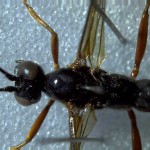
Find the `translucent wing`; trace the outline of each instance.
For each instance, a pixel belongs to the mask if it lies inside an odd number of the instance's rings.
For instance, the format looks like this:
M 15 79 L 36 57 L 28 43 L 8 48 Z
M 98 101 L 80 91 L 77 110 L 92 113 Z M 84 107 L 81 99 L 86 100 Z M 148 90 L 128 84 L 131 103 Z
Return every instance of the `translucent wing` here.
M 78 51 L 77 52 L 77 58 L 74 64 L 73 63 L 73 68 L 77 63 L 77 68 L 78 66 L 78 59 L 80 64 L 81 62 L 79 61 L 83 60 L 89 64 L 91 68 L 99 68 L 103 61 L 105 57 L 104 35 L 104 20 L 97 11 L 92 4 L 92 0 L 91 1 L 91 5 L 90 5 L 87 17 L 86 22 L 82 36 Z M 79 110 L 77 111 L 75 107 L 70 107 L 69 116 L 69 122 L 71 137 L 74 138 L 84 138 L 88 136 L 94 127 L 96 123 L 95 111 L 94 110 L 91 105 L 87 105 L 83 110 Z M 84 143 L 80 142 L 75 142 L 77 143 L 71 143 L 70 148 L 70 150 L 81 150 Z M 97 0 L 97 2 L 102 9 L 105 10 L 105 0 Z
M 93 110 L 91 106 L 87 106 L 89 107 L 85 107 L 80 116 L 81 118 L 81 119 L 78 124 L 77 129 L 77 135 L 75 136 L 80 137 L 86 137 L 90 134 L 93 129 L 95 125 L 97 120 L 95 115 L 95 111 Z M 80 149 L 82 149 L 83 143 L 79 143 Z
M 106 56 L 105 54 L 105 50 L 104 31 L 104 22 L 109 26 L 112 31 L 120 41 L 121 43 L 125 44 L 127 41 L 122 35 L 119 31 L 114 24 L 106 14 L 105 11 L 106 0 L 91 0 L 91 3 L 89 8 L 87 17 L 83 33 L 81 39 L 81 40 L 77 53 L 77 58 L 74 64 L 76 65 L 80 64 L 84 62 L 88 63 L 92 68 L 99 68 L 100 66 L 103 62 Z
M 111 21 L 104 12 L 105 12 L 105 0 L 91 0 L 91 3 L 89 8 L 87 17 L 84 29 L 79 46 L 77 53 L 77 57 L 74 63 L 69 66 L 73 68 L 78 67 L 82 65 L 86 65 L 86 63 L 93 69 L 99 68 L 100 66 L 103 62 L 106 56 L 105 53 L 104 32 L 104 21 L 106 22 L 119 39 L 120 41 L 124 41 L 123 37 Z M 74 143 L 71 143 L 70 148 L 70 150 L 81 150 L 84 143 L 80 141 L 80 138 L 84 138 L 88 136 L 94 127 L 94 126 L 96 122 L 95 112 L 91 105 L 87 105 L 83 110 L 78 110 L 71 105 L 69 109 L 69 124 L 71 137 L 74 138 L 79 139 L 79 141 Z
M 84 109 L 79 111 L 75 111 L 76 110 L 72 109 L 73 111 L 72 111 L 73 113 L 71 117 L 70 118 L 73 123 L 71 124 L 73 125 L 71 130 L 72 130 L 74 135 L 72 136 L 79 139 L 82 138 L 86 138 L 90 133 L 94 127 L 96 123 L 97 119 L 96 120 L 95 112 L 91 105 L 87 105 Z M 83 146 L 84 143 L 80 142 L 77 142 L 72 144 L 71 143 L 70 150 L 81 150 Z
M 105 52 L 104 35 L 104 19 L 100 16 L 99 12 L 95 9 L 94 5 L 92 5 L 92 0 L 90 5 L 87 17 L 86 22 L 79 47 L 77 54 L 77 59 L 87 60 L 91 67 L 98 68 L 96 67 L 100 68 L 99 67 L 102 63 L 105 57 Z M 96 2 L 103 11 L 105 10 L 105 0 L 97 0 L 97 2 Z

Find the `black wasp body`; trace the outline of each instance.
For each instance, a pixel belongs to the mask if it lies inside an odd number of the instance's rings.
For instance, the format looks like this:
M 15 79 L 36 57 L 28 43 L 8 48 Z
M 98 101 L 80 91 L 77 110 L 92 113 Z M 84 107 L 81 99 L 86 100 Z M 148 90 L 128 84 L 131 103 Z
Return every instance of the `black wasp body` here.
M 10 86 L 1 89 L 1 91 L 7 91 L 15 93 L 15 97 L 18 102 L 24 105 L 29 105 L 37 102 L 40 100 L 42 91 L 52 98 L 57 99 L 66 105 L 68 101 L 74 105 L 79 108 L 83 108 L 86 104 L 91 104 L 94 109 L 109 108 L 114 108 L 129 109 L 133 107 L 142 111 L 150 111 L 149 91 L 150 92 L 150 80 L 139 80 L 137 81 L 131 78 L 122 75 L 116 74 L 110 74 L 100 69 L 96 70 L 92 72 L 90 68 L 85 66 L 80 67 L 76 69 L 68 68 L 62 68 L 45 75 L 41 67 L 38 65 L 30 61 L 22 61 L 16 66 L 15 70 L 16 76 L 11 75 L 2 69 L 1 70 L 5 75 L 8 79 L 15 81 L 15 87 Z
M 77 69 L 63 68 L 46 75 L 46 80 L 44 88 L 46 92 L 49 96 L 51 96 L 56 99 L 58 99 L 65 103 L 67 102 L 71 102 L 76 106 L 80 108 L 84 107 L 86 104 L 90 103 L 93 107 L 94 109 L 109 108 L 114 108 L 129 109 L 132 107 L 143 111 L 147 111 L 150 110 L 150 101 L 148 101 L 150 97 L 149 95 L 150 89 L 150 81 L 148 80 L 140 80 L 136 81 L 133 79 L 122 75 L 116 74 L 110 74 L 101 69 L 99 69 L 91 73 L 91 72 L 90 68 L 85 66 L 86 67 L 81 67 Z

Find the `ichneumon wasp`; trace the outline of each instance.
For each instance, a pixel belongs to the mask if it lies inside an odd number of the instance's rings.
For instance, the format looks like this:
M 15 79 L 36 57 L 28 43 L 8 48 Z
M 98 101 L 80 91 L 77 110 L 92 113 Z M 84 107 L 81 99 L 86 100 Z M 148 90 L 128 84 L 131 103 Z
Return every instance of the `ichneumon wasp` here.
M 91 91 L 91 92 L 104 94 L 105 93 L 102 93 L 106 91 L 102 88 L 98 88 L 98 86 L 95 90 L 95 87 L 88 86 L 78 86 L 78 87 L 81 91 L 81 88 L 84 92 L 84 90 Z M 87 55 L 87 52 L 89 55 L 89 51 L 83 52 L 84 51 L 78 53 L 79 55 L 78 57 L 82 57 L 78 59 L 82 59 L 81 58 L 83 59 L 84 56 L 83 55 Z M 7 88 L 3 89 L 0 90 L 10 90 L 8 91 L 12 90 L 11 91 L 15 90 L 13 91 L 18 92 L 16 89 L 11 87 L 12 88 L 5 89 Z M 70 65 L 71 68 L 75 67 L 75 69 L 78 69 L 79 65 L 76 66 L 74 63 L 71 67 Z M 79 144 L 80 145 L 76 144 L 78 145 L 75 144 L 70 145 L 72 146 L 72 148 L 77 146 L 77 147 L 81 145 Z M 90 73 L 94 76 L 93 77 L 95 76 L 96 79 L 98 77 L 96 76 L 94 71 Z M 92 60 L 92 58 L 91 60 L 90 58 L 89 63 L 91 65 L 94 63 L 90 61 Z M 57 69 L 57 58 L 55 58 L 56 63 L 55 67 L 56 66 Z M 92 103 L 93 105 L 97 105 L 98 108 L 98 105 L 102 105 L 101 104 L 96 104 Z M 19 61 L 18 61 L 19 64 L 23 62 Z M 55 49 L 57 44 L 53 44 L 56 46 L 54 47 Z M 71 107 L 73 106 L 69 104 L 69 107 Z M 27 5 L 26 1 L 24 1 L 26 5 Z M 97 88 L 98 90 L 97 92 L 93 92 L 96 91 Z M 80 120 L 80 116 L 78 119 L 77 117 L 77 122 L 79 118 Z M 56 37 L 57 36 L 54 36 L 54 40 Z M 16 87 L 18 84 L 19 83 L 16 83 Z M 16 80 L 11 78 L 11 79 L 16 81 Z M 56 52 L 54 55 L 56 56 Z M 82 55 L 80 56 L 80 54 L 84 54 Z M 68 109 L 70 110 L 73 108 Z M 85 70 L 86 72 L 88 71 L 86 70 Z M 106 73 L 104 72 L 103 72 L 104 74 Z M 81 104 L 77 105 L 80 107 L 79 105 Z M 54 41 L 56 41 L 55 39 Z M 93 85 L 95 86 L 95 84 Z M 71 102 L 70 100 L 69 102 Z M 99 101 L 97 102 L 99 103 Z M 82 105 L 81 107 L 83 107 Z M 71 121 L 70 123 L 72 123 Z M 92 43 L 91 44 L 92 46 Z M 28 73 L 28 70 L 27 71 Z

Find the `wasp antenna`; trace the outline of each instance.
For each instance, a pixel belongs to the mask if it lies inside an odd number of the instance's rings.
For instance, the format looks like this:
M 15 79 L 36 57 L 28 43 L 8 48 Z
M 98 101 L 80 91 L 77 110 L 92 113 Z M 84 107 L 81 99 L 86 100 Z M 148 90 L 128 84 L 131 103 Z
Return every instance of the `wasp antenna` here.
M 1 93 L 2 92 L 15 92 L 16 91 L 17 92 L 18 91 L 16 87 L 10 86 L 6 86 L 8 87 L 0 88 Z
M 6 76 L 6 78 L 7 78 L 12 81 L 16 81 L 17 79 L 17 77 L 13 75 L 10 74 L 4 70 L 5 69 L 0 68 L 0 72 Z

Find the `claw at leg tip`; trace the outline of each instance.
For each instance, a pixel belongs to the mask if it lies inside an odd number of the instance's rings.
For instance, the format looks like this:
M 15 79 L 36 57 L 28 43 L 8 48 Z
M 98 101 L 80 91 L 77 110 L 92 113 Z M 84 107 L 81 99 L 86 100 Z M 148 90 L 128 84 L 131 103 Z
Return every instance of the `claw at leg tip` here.
M 10 147 L 10 149 L 8 150 L 21 150 L 21 148 Z

